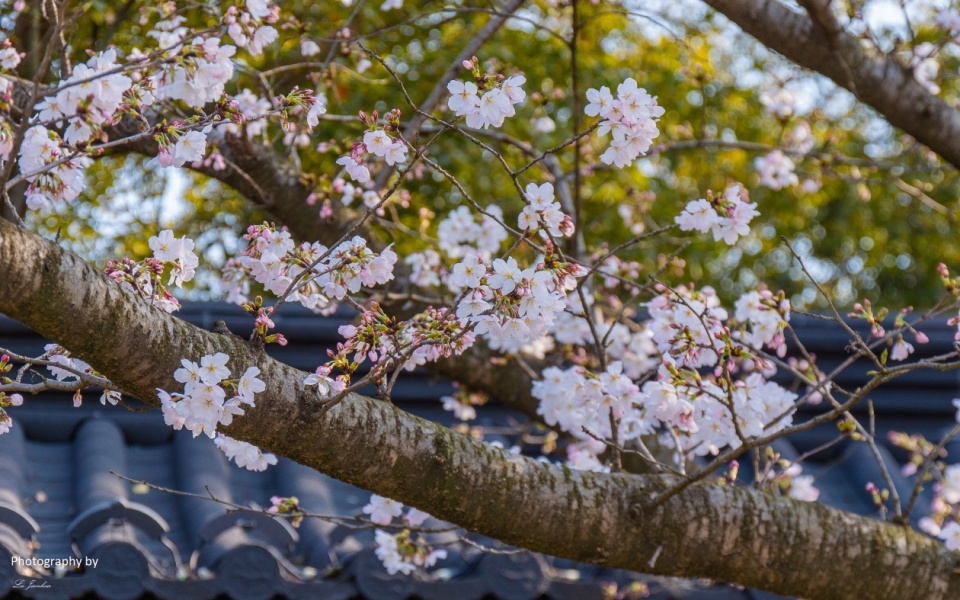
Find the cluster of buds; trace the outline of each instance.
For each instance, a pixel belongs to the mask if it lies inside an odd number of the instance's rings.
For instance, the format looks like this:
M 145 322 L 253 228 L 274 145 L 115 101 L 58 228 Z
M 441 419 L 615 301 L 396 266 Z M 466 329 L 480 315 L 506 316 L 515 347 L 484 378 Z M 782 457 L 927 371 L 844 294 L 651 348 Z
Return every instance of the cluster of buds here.
M 934 457 L 934 452 L 938 450 L 937 445 L 931 442 L 919 434 L 910 435 L 901 432 L 891 431 L 888 434 L 888 440 L 892 445 L 905 450 L 908 454 L 908 460 L 901 469 L 901 474 L 906 477 L 916 475 L 924 463 L 933 456 L 933 460 L 942 460 L 947 458 L 947 450 L 939 447 L 939 451 Z M 932 479 L 932 473 L 928 471 L 921 483 L 925 483 Z
M 470 72 L 473 77 L 478 90 L 480 92 L 495 88 L 505 80 L 505 75 L 492 72 L 484 72 L 481 68 L 480 61 L 475 55 L 470 58 L 463 60 L 461 64 L 463 68 Z
M 152 78 L 142 79 L 141 71 L 134 71 L 130 73 L 131 79 L 138 83 L 124 92 L 122 104 L 118 107 L 119 117 L 127 117 L 139 120 L 143 114 L 143 110 L 150 106 L 155 101 L 156 95 L 156 85 Z
M 4 392 L 0 392 L 0 434 L 8 432 L 12 425 L 12 421 L 5 409 L 12 406 L 20 406 L 24 400 L 20 394 L 7 394 Z M 9 384 L 14 382 L 9 378 L 4 375 L 10 372 L 14 366 L 10 362 L 10 357 L 5 353 L 0 356 L 0 381 L 4 384 Z
M 366 126 L 371 131 L 376 130 L 379 126 L 379 113 L 375 108 L 369 114 L 362 110 L 358 111 L 358 116 L 362 124 Z M 394 108 L 386 113 L 383 118 L 385 123 L 384 129 L 387 131 L 397 130 L 399 126 L 401 113 L 400 109 Z
M 240 103 L 236 100 L 224 94 L 218 100 L 216 104 L 212 119 L 216 121 L 228 120 L 239 127 L 246 122 L 246 117 L 240 108 Z
M 733 460 L 727 464 L 728 471 L 724 474 L 723 474 L 717 478 L 717 483 L 720 485 L 736 485 L 739 472 L 739 461 Z
M 247 2 L 246 11 L 235 6 L 229 6 L 222 18 L 222 24 L 226 27 L 228 35 L 241 46 L 247 46 L 250 41 L 259 47 L 258 32 L 262 37 L 261 24 L 272 24 L 278 22 L 280 15 L 280 9 L 278 5 L 268 6 L 267 2 L 263 0 Z M 250 50 L 254 54 L 259 54 L 258 51 Z
M 885 514 L 886 510 L 886 504 L 890 496 L 890 491 L 887 489 L 882 489 L 872 482 L 868 482 L 865 487 L 865 490 L 870 494 L 873 504 L 877 507 L 881 514 Z
M 790 357 L 787 359 L 787 363 L 791 368 L 794 373 L 803 376 L 804 380 L 812 385 L 823 384 L 822 388 L 809 394 L 806 401 L 810 404 L 818 404 L 822 401 L 824 392 L 830 389 L 831 383 L 829 382 L 824 383 L 827 377 L 825 373 L 816 366 L 816 354 L 809 354 L 811 361 L 804 358 Z
M 267 510 L 268 513 L 282 515 L 289 518 L 290 523 L 294 528 L 299 527 L 306 513 L 299 507 L 299 501 L 297 497 L 285 497 L 273 496 L 271 499 L 271 505 Z
M 266 344 L 276 343 L 282 346 L 286 345 L 287 341 L 283 334 L 278 333 L 270 334 L 269 331 L 275 327 L 275 323 L 271 318 L 275 307 L 263 305 L 263 300 L 261 296 L 256 296 L 253 301 L 242 303 L 241 306 L 244 310 L 255 317 L 254 335 Z
M 372 301 L 369 308 L 361 314 L 359 325 L 345 325 L 340 327 L 338 331 L 346 339 L 346 343 L 338 343 L 336 351 L 327 351 L 331 359 L 329 365 L 347 375 L 351 374 L 367 359 L 374 363 L 382 361 L 401 346 L 398 335 L 398 325 L 396 319 L 385 314 L 377 302 Z
M 459 355 L 465 350 L 473 345 L 476 337 L 472 331 L 464 326 L 452 311 L 445 308 L 441 309 L 430 307 L 410 320 L 406 325 L 404 333 L 416 350 L 412 359 L 415 364 L 434 361 L 442 357 L 449 357 L 454 354 Z M 408 367 L 412 368 L 413 364 L 408 363 Z
M 288 133 L 297 130 L 298 126 L 292 119 L 294 114 L 306 114 L 306 123 L 308 128 L 312 130 L 319 122 L 319 115 L 326 113 L 326 106 L 324 101 L 316 96 L 312 89 L 301 89 L 296 85 L 287 95 L 279 95 L 274 98 L 274 104 L 280 114 L 282 128 Z
M 853 305 L 853 311 L 847 314 L 852 319 L 864 319 L 871 327 L 870 336 L 874 338 L 881 338 L 887 333 L 882 324 L 883 319 L 887 316 L 889 310 L 883 307 L 874 312 L 871 303 L 868 299 L 864 299 L 862 303 L 858 302 Z
M 438 559 L 446 558 L 447 554 L 445 550 L 434 550 L 421 535 L 414 536 L 410 531 L 406 529 L 396 535 L 380 530 L 375 531 L 375 538 L 377 545 L 376 554 L 380 559 L 389 573 L 394 574 L 398 572 L 409 574 L 420 568 L 433 566 Z
M 153 305 L 161 308 L 167 312 L 174 312 L 180 308 L 179 302 L 170 292 L 163 283 L 162 278 L 165 268 L 164 262 L 156 258 L 147 258 L 139 262 L 126 257 L 120 259 L 109 259 L 103 272 L 112 280 L 128 292 L 147 300 Z
M 939 263 L 937 267 L 937 271 L 941 278 L 941 282 L 947 293 L 955 297 L 960 297 L 960 277 L 951 277 L 947 266 L 943 263 Z

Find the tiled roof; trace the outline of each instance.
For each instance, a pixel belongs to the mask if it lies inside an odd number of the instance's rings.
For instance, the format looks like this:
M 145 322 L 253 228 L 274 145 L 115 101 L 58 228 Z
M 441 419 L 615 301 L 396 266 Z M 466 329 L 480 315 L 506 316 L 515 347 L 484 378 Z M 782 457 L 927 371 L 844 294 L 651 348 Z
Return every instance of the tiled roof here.
M 255 512 L 229 512 L 223 504 L 145 488 L 116 477 L 111 472 L 166 488 L 214 497 L 234 504 L 266 506 L 271 495 L 298 496 L 304 509 L 315 514 L 357 515 L 370 494 L 284 459 L 262 474 L 235 468 L 208 440 L 168 429 L 157 411 L 133 412 L 120 407 L 102 407 L 93 395 L 77 410 L 64 395 L 49 393 L 28 399 L 11 413 L 16 423 L 10 434 L 0 436 L 0 596 L 21 580 L 41 582 L 26 594 L 49 598 L 80 597 L 89 592 L 105 598 L 213 598 L 223 594 L 235 598 L 511 598 L 602 598 L 600 583 L 616 581 L 622 588 L 635 580 L 649 584 L 652 598 L 729 599 L 776 598 L 768 594 L 699 582 L 645 578 L 531 554 L 484 554 L 467 547 L 442 562 L 431 580 L 387 574 L 373 553 L 372 531 L 351 529 L 307 518 L 298 528 Z M 923 433 L 934 439 L 951 427 L 958 377 L 952 373 L 928 373 L 888 385 L 873 395 L 879 441 L 889 429 Z M 823 502 L 858 514 L 876 512 L 864 488 L 867 482 L 881 482 L 878 469 L 864 444 L 844 442 L 804 462 L 805 473 L 815 474 Z M 271 348 L 271 355 L 308 371 L 325 360 L 325 349 L 335 342 L 342 317 L 321 318 L 289 306 L 275 321 L 291 342 L 284 348 Z M 450 422 L 435 400 L 451 386 L 420 371 L 398 381 L 394 397 L 400 407 L 436 420 Z M 44 578 L 11 569 L 12 555 L 46 558 L 85 557 L 99 560 L 97 566 L 59 578 Z M 218 304 L 187 304 L 180 316 L 207 329 L 221 318 L 237 333 L 250 328 L 249 318 L 237 308 Z M 843 338 L 815 320 L 799 328 L 810 350 L 818 354 L 825 370 L 843 360 Z M 40 355 L 44 341 L 25 328 L 0 316 L 0 346 L 26 354 Z M 836 427 L 828 424 L 776 444 L 786 458 L 796 457 L 830 439 Z M 909 495 L 909 482 L 900 476 L 895 451 L 883 444 L 881 450 L 902 496 Z M 952 331 L 933 331 L 926 352 L 939 352 L 952 343 Z M 487 425 L 502 424 L 512 414 L 493 405 L 480 412 Z M 177 572 L 185 564 L 205 577 L 178 580 Z M 863 372 L 842 376 L 840 384 L 852 389 Z M 915 519 L 925 514 L 930 497 L 922 497 Z M 750 461 L 743 461 L 741 472 L 749 480 Z M 950 448 L 958 458 L 960 446 Z

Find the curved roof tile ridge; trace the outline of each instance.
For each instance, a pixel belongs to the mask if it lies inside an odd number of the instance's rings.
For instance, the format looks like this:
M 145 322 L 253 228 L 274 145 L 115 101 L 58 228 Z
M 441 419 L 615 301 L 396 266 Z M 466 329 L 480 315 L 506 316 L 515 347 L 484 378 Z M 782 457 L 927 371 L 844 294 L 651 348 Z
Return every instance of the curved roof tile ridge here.
M 143 504 L 131 501 L 128 496 L 129 484 L 116 475 L 128 472 L 126 444 L 119 425 L 100 413 L 82 423 L 77 430 L 73 441 L 75 469 L 75 504 L 79 512 L 69 525 L 67 531 L 75 556 L 86 564 L 95 559 L 99 567 L 93 573 L 109 589 L 144 592 L 142 581 L 146 577 L 175 579 L 180 569 L 180 559 L 177 549 L 165 538 L 171 529 L 162 516 Z M 168 550 L 163 556 L 157 556 L 145 543 L 153 539 Z M 126 557 L 122 565 L 115 565 L 114 555 Z
M 28 575 L 30 571 L 14 563 L 13 557 L 32 558 L 36 547 L 35 535 L 39 530 L 39 525 L 24 509 L 22 502 L 24 488 L 25 440 L 23 431 L 15 428 L 0 437 L 0 515 L 0 595 L 5 595 L 10 589 L 13 579 L 19 576 Z

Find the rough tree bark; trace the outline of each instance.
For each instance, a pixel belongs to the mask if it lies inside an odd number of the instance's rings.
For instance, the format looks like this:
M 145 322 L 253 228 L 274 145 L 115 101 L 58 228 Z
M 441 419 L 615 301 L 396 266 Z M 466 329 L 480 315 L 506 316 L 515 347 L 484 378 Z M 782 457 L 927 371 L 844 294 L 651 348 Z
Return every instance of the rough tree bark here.
M 834 18 L 830 8 L 830 0 L 804 0 L 799 3 L 807 9 L 808 15 L 792 10 L 777 0 L 703 0 L 767 47 L 799 65 L 824 75 L 882 114 L 888 122 L 914 137 L 956 167 L 960 167 L 960 111 L 945 101 L 927 91 L 915 78 L 911 69 L 904 65 L 894 56 L 875 51 L 868 51 L 859 39 L 844 31 Z
M 179 390 L 173 374 L 183 356 L 192 359 L 217 351 L 229 354 L 234 371 L 256 364 L 267 387 L 251 411 L 226 430 L 230 435 L 338 478 L 425 510 L 438 517 L 511 544 L 580 561 L 668 576 L 707 577 L 808 598 L 954 598 L 960 596 L 956 557 L 938 541 L 907 528 L 745 488 L 710 483 L 694 485 L 651 511 L 643 507 L 673 481 L 669 476 L 607 474 L 573 471 L 509 454 L 402 411 L 392 405 L 353 394 L 318 419 L 321 398 L 302 384 L 306 374 L 276 361 L 238 337 L 200 330 L 130 295 L 77 256 L 36 235 L 0 219 L 0 310 L 61 344 L 118 384 L 126 393 L 157 406 L 156 389 Z

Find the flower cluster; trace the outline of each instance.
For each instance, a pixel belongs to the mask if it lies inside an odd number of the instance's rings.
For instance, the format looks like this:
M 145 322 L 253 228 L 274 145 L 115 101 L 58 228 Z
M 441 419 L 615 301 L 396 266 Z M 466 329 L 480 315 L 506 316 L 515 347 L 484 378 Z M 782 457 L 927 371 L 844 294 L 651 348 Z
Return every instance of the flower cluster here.
M 937 55 L 940 49 L 939 45 L 929 42 L 925 42 L 914 45 L 910 50 L 908 65 L 918 83 L 933 95 L 939 94 L 941 88 L 936 81 L 939 77 L 940 65 Z
M 659 286 L 661 293 L 648 304 L 650 320 L 635 328 L 600 321 L 594 324 L 611 342 L 606 348 L 609 358 L 618 358 L 599 374 L 590 370 L 588 363 L 563 369 L 554 366 L 543 371 L 543 379 L 534 383 L 533 394 L 540 402 L 538 412 L 547 424 L 559 427 L 580 441 L 568 449 L 569 465 L 576 468 L 602 469 L 598 456 L 606 447 L 599 440 L 613 440 L 611 418 L 618 428 L 616 438 L 620 444 L 642 435 L 668 429 L 667 445 L 679 440 L 679 451 L 715 455 L 722 447 L 738 447 L 748 439 L 776 432 L 790 425 L 798 395 L 766 379 L 775 372 L 769 362 L 756 354 L 762 346 L 782 353 L 785 348 L 782 331 L 789 317 L 789 304 L 781 293 L 777 295 L 765 290 L 749 292 L 737 300 L 735 319 L 731 319 L 710 287 L 695 292 L 682 287 L 671 291 Z M 583 307 L 573 303 L 552 335 L 558 343 L 575 345 L 589 343 L 591 336 Z M 656 377 L 639 387 L 635 382 L 659 364 Z M 739 381 L 731 376 L 741 369 L 748 374 Z M 714 375 L 703 376 L 703 368 L 715 368 Z
M 790 318 L 790 303 L 782 294 L 776 295 L 767 290 L 745 292 L 735 303 L 735 317 L 738 322 L 745 326 L 749 325 L 749 331 L 745 330 L 739 338 L 741 342 L 755 349 L 759 349 L 765 346 L 774 351 L 782 358 L 785 354 L 786 348 L 783 332 L 783 328 Z
M 44 348 L 44 354 L 40 357 L 53 364 L 46 367 L 57 381 L 68 381 L 81 379 L 78 374 L 87 374 L 99 377 L 100 375 L 86 362 L 78 358 L 73 358 L 65 348 L 56 344 L 47 344 Z M 101 404 L 105 405 L 109 402 L 112 406 L 118 404 L 122 394 L 113 390 L 104 390 L 100 398 Z M 83 398 L 79 390 L 74 393 L 73 403 L 75 407 L 80 407 Z
M 798 184 L 799 180 L 794 171 L 795 165 L 791 159 L 778 149 L 773 151 L 767 155 L 756 159 L 755 164 L 760 177 L 760 184 L 775 190 Z
M 29 183 L 26 201 L 29 208 L 33 210 L 51 210 L 56 202 L 68 202 L 74 200 L 85 187 L 83 169 L 90 164 L 90 159 L 71 152 L 57 133 L 41 125 L 36 125 L 27 130 L 20 150 L 19 169 Z
M 795 113 L 798 98 L 796 93 L 782 86 L 777 87 L 763 92 L 760 96 L 760 101 L 772 114 L 781 119 L 786 119 Z
M 909 435 L 892 431 L 888 433 L 890 443 L 907 451 L 910 457 L 908 462 L 902 466 L 902 475 L 909 476 L 923 474 L 924 478 L 917 481 L 917 485 L 923 485 L 932 479 L 934 483 L 929 516 L 920 519 L 918 525 L 921 530 L 944 541 L 947 548 L 952 551 L 960 550 L 960 464 L 946 464 L 944 459 L 948 458 L 947 450 L 919 434 Z M 953 400 L 953 405 L 957 408 L 956 421 L 960 424 L 960 398 Z
M 228 263 L 224 270 L 225 280 L 238 282 L 250 277 L 278 296 L 295 301 L 310 309 L 335 308 L 330 306 L 332 299 L 341 300 L 349 293 L 357 293 L 362 286 L 371 287 L 393 280 L 393 269 L 397 259 L 396 253 L 389 247 L 378 254 L 367 248 L 364 238 L 355 237 L 331 249 L 318 243 L 295 245 L 287 231 L 275 229 L 271 224 L 249 226 L 245 238 L 249 243 L 241 257 Z M 240 300 L 240 294 L 235 293 L 232 298 Z
M 371 302 L 370 307 L 360 315 L 360 322 L 356 325 L 346 325 L 339 328 L 339 332 L 346 340 L 338 344 L 335 352 L 329 350 L 330 360 L 305 379 L 305 385 L 317 385 L 321 393 L 341 393 L 350 383 L 351 375 L 368 359 L 382 372 L 401 366 L 412 371 L 416 366 L 461 353 L 474 344 L 475 335 L 446 309 L 435 309 L 431 307 L 405 321 L 398 322 L 384 313 L 377 302 Z M 328 377 L 335 369 L 340 371 L 335 380 Z
M 92 367 L 84 361 L 78 358 L 72 358 L 69 352 L 62 347 L 56 344 L 47 344 L 44 348 L 44 353 L 43 358 L 49 362 L 61 366 L 48 365 L 47 368 L 56 380 L 61 381 L 67 381 L 79 379 L 77 373 L 93 373 Z
M 610 414 L 618 421 L 618 439 L 621 443 L 666 427 L 674 431 L 681 444 L 681 450 L 699 455 L 716 454 L 724 447 L 738 447 L 748 439 L 778 431 L 790 425 L 797 395 L 764 378 L 760 373 L 753 373 L 744 380 L 731 383 L 723 379 L 714 381 L 696 379 L 691 372 L 680 370 L 666 358 L 656 381 L 648 381 L 640 389 L 621 373 L 619 364 L 615 363 L 597 377 L 579 366 L 564 370 L 553 367 L 544 372 L 544 379 L 535 384 L 534 394 L 542 403 L 538 410 L 548 424 L 555 425 L 586 442 L 593 442 L 592 438 L 611 439 Z M 606 447 L 600 443 L 591 449 L 598 454 Z
M 223 451 L 227 458 L 236 462 L 239 467 L 254 471 L 264 471 L 268 466 L 277 464 L 277 457 L 271 453 L 265 453 L 259 448 L 248 443 L 236 440 L 219 432 L 214 440 L 215 445 Z
M 5 409 L 22 405 L 23 399 L 22 395 L 15 393 L 9 395 L 4 392 L 0 392 L 0 435 L 9 432 L 12 425 L 12 420 Z M 13 366 L 10 362 L 10 357 L 5 353 L 0 356 L 0 383 L 7 384 L 13 381 L 4 375 L 12 370 Z
M 648 325 L 653 332 L 653 338 L 664 358 L 656 380 L 645 384 L 642 392 L 650 397 L 656 418 L 666 423 L 673 423 L 691 436 L 686 448 L 695 448 L 698 453 L 714 453 L 723 446 L 737 447 L 747 438 L 773 433 L 789 425 L 797 395 L 764 378 L 774 373 L 770 365 L 742 343 L 783 348 L 782 327 L 789 315 L 789 304 L 780 296 L 775 297 L 767 291 L 747 293 L 738 300 L 736 317 L 742 328 L 732 336 L 727 311 L 721 307 L 714 292 L 709 287 L 698 293 L 681 288 L 668 294 L 661 294 L 650 303 L 651 321 Z M 727 375 L 712 380 L 702 378 L 693 369 L 716 367 L 728 373 L 736 369 L 734 358 L 747 362 L 756 372 L 737 382 Z
M 196 37 L 186 46 L 179 46 L 174 50 L 179 52 L 178 59 L 154 77 L 157 99 L 180 100 L 191 106 L 200 106 L 218 99 L 223 94 L 225 84 L 232 79 L 234 72 L 233 56 L 236 52 L 236 46 L 222 43 L 220 37 Z M 165 35 L 159 40 L 161 44 L 181 39 L 188 34 L 187 28 L 179 27 L 182 17 L 178 17 L 164 24 L 164 28 L 174 27 L 163 32 L 174 36 Z
M 784 472 L 789 478 L 788 496 L 797 500 L 808 502 L 815 502 L 819 499 L 820 491 L 814 485 L 814 478 L 810 475 L 801 475 L 802 467 L 798 464 L 794 464 Z
M 700 199 L 688 203 L 683 212 L 674 219 L 683 231 L 712 232 L 715 241 L 723 240 L 728 245 L 734 245 L 740 237 L 750 233 L 749 222 L 760 213 L 756 209 L 756 203 L 749 203 L 749 194 L 743 186 L 735 183 L 724 190 L 723 194 L 716 196 L 709 191 L 706 199 Z
M 533 384 L 532 395 L 540 401 L 538 412 L 548 425 L 559 427 L 584 443 L 577 448 L 570 465 L 579 464 L 581 469 L 585 464 L 593 465 L 592 471 L 600 468 L 599 460 L 593 461 L 605 448 L 595 438 L 612 439 L 611 413 L 618 422 L 618 440 L 621 444 L 645 434 L 653 433 L 655 423 L 650 412 L 643 409 L 640 388 L 622 372 L 622 364 L 614 362 L 598 376 L 581 367 L 564 368 L 550 367 L 543 371 L 543 378 Z
M 525 345 L 533 342 L 544 336 L 553 325 L 557 317 L 565 308 L 566 292 L 576 288 L 578 277 L 585 275 L 585 269 L 576 264 L 563 262 L 549 252 L 530 267 L 522 269 L 514 258 L 495 259 L 489 270 L 478 255 L 469 255 L 454 267 L 449 282 L 465 291 L 465 295 L 456 308 L 456 316 L 464 325 L 473 323 L 476 334 L 483 334 L 491 347 L 507 352 L 517 352 Z
M 206 151 L 206 133 L 211 128 L 208 126 L 202 131 L 191 130 L 187 131 L 175 131 L 171 137 L 163 136 L 164 140 L 172 143 L 161 144 L 157 156 L 157 162 L 160 166 L 167 167 L 173 166 L 178 168 L 186 163 L 194 163 L 202 160 Z M 170 137 L 174 138 L 176 142 L 171 142 Z
M 672 291 L 663 290 L 647 304 L 651 319 L 647 325 L 652 333 L 652 338 L 660 352 L 671 357 L 685 367 L 695 369 L 717 365 L 725 351 L 727 332 L 725 323 L 729 314 L 721 305 L 716 292 L 708 286 L 697 292 L 682 286 Z
M 158 236 L 151 237 L 148 241 L 148 245 L 154 253 L 154 258 L 162 263 L 172 263 L 173 267 L 168 285 L 172 284 L 182 288 L 182 284 L 193 279 L 199 260 L 194 252 L 195 244 L 192 240 L 186 237 L 176 238 L 171 230 L 162 230 Z
M 554 201 L 554 187 L 550 182 L 538 185 L 531 183 L 526 188 L 525 197 L 528 202 L 519 216 L 518 221 L 519 228 L 524 231 L 535 231 L 542 227 L 551 237 L 571 236 L 574 232 L 574 225 L 571 217 L 563 213 L 559 203 Z
M 496 205 L 490 205 L 485 208 L 479 224 L 468 206 L 461 206 L 452 211 L 439 223 L 437 232 L 438 248 L 447 256 L 454 259 L 473 254 L 488 260 L 498 250 L 508 234 L 500 224 L 503 219 L 502 210 Z
M 465 61 L 464 66 L 473 70 L 477 83 L 467 81 L 453 80 L 446 86 L 451 95 L 446 105 L 458 116 L 464 116 L 468 127 L 477 128 L 500 127 L 506 118 L 516 114 L 514 106 L 525 100 L 526 94 L 521 86 L 527 81 L 523 75 L 515 75 L 511 77 L 480 75 L 476 59 Z
M 167 264 L 172 265 L 169 280 L 166 285 L 175 285 L 182 288 L 183 283 L 193 279 L 199 260 L 193 250 L 195 246 L 194 242 L 188 238 L 175 238 L 171 230 L 163 230 L 160 234 L 149 239 L 148 244 L 154 253 L 153 257 L 137 262 L 128 258 L 108 260 L 105 273 L 125 291 L 146 299 L 154 305 L 168 312 L 179 310 L 180 304 L 163 283 L 163 276 Z
M 246 48 L 250 54 L 255 56 L 261 54 L 264 47 L 278 40 L 279 34 L 273 26 L 264 23 L 275 23 L 279 16 L 279 5 L 271 5 L 265 0 L 245 0 L 246 10 L 233 6 L 229 7 L 223 19 L 223 23 L 227 26 L 227 32 L 237 45 Z
M 587 91 L 587 98 L 589 102 L 584 109 L 585 114 L 592 117 L 598 116 L 605 120 L 598 129 L 598 134 L 602 136 L 612 132 L 612 141 L 607 149 L 600 157 L 601 162 L 608 165 L 613 164 L 620 168 L 630 165 L 640 156 L 648 151 L 653 141 L 659 134 L 656 121 L 666 112 L 658 105 L 655 97 L 651 97 L 644 89 L 638 87 L 634 78 L 628 78 L 617 87 L 618 97 L 614 99 L 609 88 L 604 86 L 597 90 L 592 88 Z
M 618 322 L 609 322 L 599 314 L 594 320 L 594 324 L 602 337 L 607 340 L 605 351 L 609 358 L 621 363 L 625 374 L 632 379 L 637 379 L 656 368 L 659 363 L 659 352 L 656 345 L 653 341 L 652 332 L 645 324 L 634 324 L 628 325 Z M 553 339 L 559 344 L 573 348 L 593 343 L 592 331 L 579 297 L 570 295 L 567 299 L 567 309 L 558 315 L 551 331 Z M 592 306 L 591 296 L 586 296 L 588 306 Z
M 217 444 L 228 456 L 242 466 L 252 470 L 264 470 L 267 464 L 275 464 L 276 458 L 244 443 L 225 437 L 217 438 L 217 425 L 230 425 L 234 417 L 244 415 L 244 406 L 254 407 L 255 395 L 265 390 L 265 383 L 257 377 L 260 373 L 259 367 L 249 366 L 239 379 L 229 379 L 231 372 L 227 365 L 229 356 L 221 352 L 201 357 L 199 364 L 187 359 L 181 359 L 181 367 L 174 372 L 174 380 L 184 384 L 184 393 L 171 393 L 157 389 L 165 422 L 177 430 L 185 428 L 191 431 L 195 437 L 202 433 L 213 439 L 218 439 Z M 234 394 L 227 399 L 227 392 Z
M 353 143 L 350 155 L 341 157 L 336 161 L 354 181 L 363 184 L 370 182 L 371 176 L 364 155 L 368 153 L 384 160 L 386 164 L 392 166 L 406 162 L 408 149 L 407 145 L 401 137 L 393 138 L 390 133 L 399 129 L 400 113 L 399 109 L 393 109 L 385 115 L 386 126 L 380 127 L 378 120 L 379 114 L 375 109 L 369 116 L 361 110 L 359 114 L 361 122 L 368 124 L 370 128 L 363 136 L 362 141 Z M 376 201 L 373 206 L 380 203 L 380 196 L 373 192 Z M 349 204 L 348 195 L 344 194 L 343 200 L 344 204 Z M 364 196 L 364 203 L 372 208 Z M 351 202 L 353 194 L 349 194 Z
M 412 349 L 404 365 L 405 369 L 412 370 L 417 366 L 443 358 L 461 354 L 475 343 L 475 334 L 448 309 L 437 309 L 430 307 L 401 325 L 399 337 L 402 341 L 402 346 Z
M 256 118 L 266 115 L 273 107 L 270 101 L 259 96 L 248 88 L 244 88 L 240 93 L 233 97 L 232 102 L 236 103 L 236 109 L 240 114 L 250 117 L 243 123 L 246 136 L 251 139 L 261 135 L 266 131 L 267 123 L 266 119 Z M 238 133 L 240 128 L 231 121 L 220 126 L 224 132 L 233 133 Z
M 367 151 L 378 157 L 383 158 L 388 165 L 393 165 L 406 162 L 407 148 L 402 140 L 393 138 L 383 129 L 374 129 L 376 130 L 365 133 L 363 137 L 363 145 Z
M 447 557 L 447 551 L 443 549 L 434 549 L 428 545 L 422 536 L 414 537 L 407 529 L 395 535 L 378 529 L 375 533 L 375 540 L 377 547 L 375 551 L 376 555 L 381 561 L 389 574 L 402 573 L 406 575 L 414 572 L 419 568 L 426 568 L 434 566 L 437 561 Z
M 444 268 L 441 255 L 433 249 L 428 249 L 421 252 L 414 252 L 410 254 L 404 259 L 404 263 L 410 267 L 410 273 L 409 278 L 412 284 L 424 288 L 434 287 L 440 285 L 444 272 Z
M 687 368 L 713 367 L 718 365 L 724 356 L 749 356 L 764 346 L 782 355 L 785 350 L 783 330 L 790 317 L 790 304 L 781 293 L 775 294 L 767 290 L 746 292 L 735 302 L 735 317 L 739 327 L 731 334 L 734 327 L 728 320 L 728 312 L 721 306 L 714 289 L 707 287 L 698 292 L 681 287 L 657 295 L 648 305 L 651 318 L 647 325 L 660 352 L 673 358 Z
M 35 107 L 42 123 L 59 123 L 63 120 L 67 120 L 67 127 L 63 134 L 65 142 L 74 146 L 87 143 L 101 134 L 102 126 L 113 121 L 124 100 L 124 93 L 131 88 L 133 81 L 118 69 L 116 51 L 112 49 L 96 55 L 89 59 L 86 64 L 77 64 L 70 77 L 60 84 L 58 94 L 47 97 Z M 149 91 L 143 88 L 150 104 Z
M 113 281 L 126 291 L 149 301 L 152 305 L 156 306 L 169 313 L 176 311 L 180 308 L 180 303 L 163 284 L 162 278 L 165 268 L 163 264 L 155 258 L 148 258 L 141 262 L 134 261 L 126 257 L 122 259 L 112 259 L 107 262 L 105 272 Z
M 775 466 L 782 468 L 779 472 L 774 468 L 769 468 L 760 481 L 761 489 L 787 496 L 794 499 L 806 502 L 817 502 L 821 491 L 814 486 L 814 477 L 810 475 L 802 475 L 803 469 L 800 464 L 782 458 L 770 447 L 766 448 L 766 458 L 775 459 Z
M 421 568 L 434 566 L 437 560 L 446 558 L 447 552 L 442 549 L 433 549 L 422 536 L 415 537 L 407 528 L 395 535 L 382 530 L 376 530 L 375 537 L 377 546 L 376 554 L 390 574 L 402 573 L 409 574 Z M 394 519 L 402 516 L 404 504 L 376 495 L 372 495 L 368 504 L 363 507 L 362 512 L 368 515 L 372 522 L 384 526 L 391 525 Z M 403 517 L 404 524 L 409 527 L 420 527 L 431 515 L 411 507 Z
M 288 516 L 290 519 L 290 523 L 294 528 L 299 527 L 306 513 L 299 507 L 299 500 L 296 496 L 286 497 L 273 496 L 271 499 L 271 505 L 267 510 L 268 513 Z

